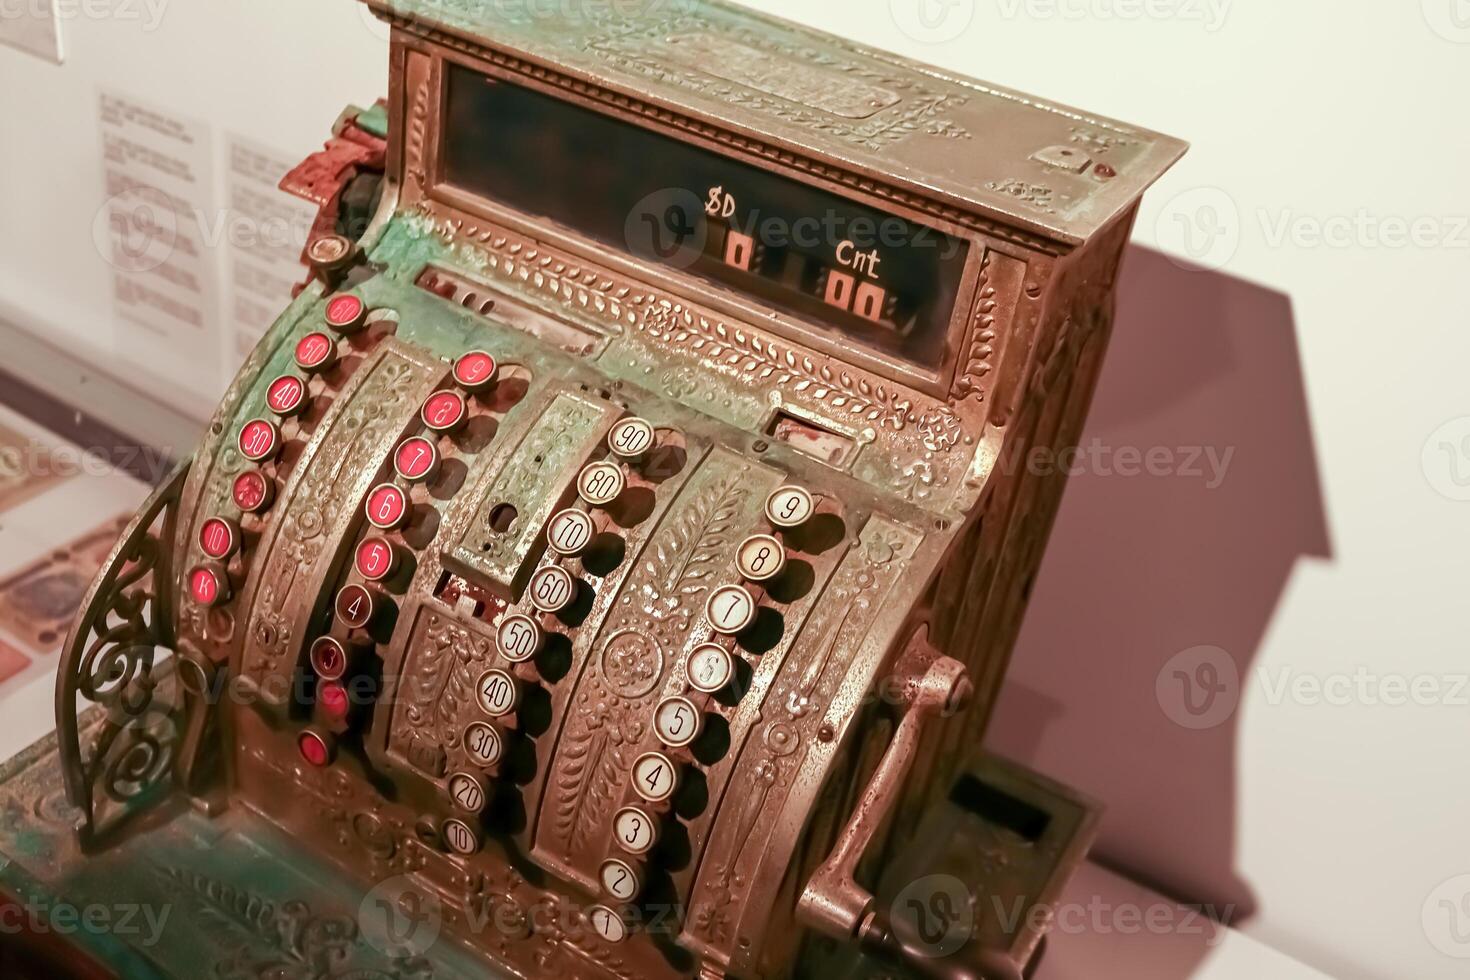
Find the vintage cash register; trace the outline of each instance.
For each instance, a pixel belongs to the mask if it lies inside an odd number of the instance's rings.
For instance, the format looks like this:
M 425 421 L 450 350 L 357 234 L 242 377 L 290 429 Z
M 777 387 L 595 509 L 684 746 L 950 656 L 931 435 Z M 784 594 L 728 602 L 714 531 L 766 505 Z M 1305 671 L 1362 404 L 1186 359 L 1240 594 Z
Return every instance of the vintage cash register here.
M 368 0 L 393 30 L 386 102 L 343 114 L 328 145 L 284 180 L 322 210 L 306 254 L 312 276 L 244 365 L 194 454 L 137 514 L 83 605 L 60 666 L 57 732 L 0 773 L 0 886 L 14 907 L 136 909 L 134 928 L 30 929 L 5 944 L 16 975 L 355 980 L 386 978 L 1020 977 L 1034 965 L 1054 899 L 1090 844 L 1097 813 L 1085 799 L 981 751 L 984 734 L 1065 480 L 1025 466 L 1028 454 L 1077 441 L 1110 333 L 1115 283 L 1140 195 L 1184 150 L 1176 140 L 984 84 L 718 2 L 530 4 L 464 0 Z

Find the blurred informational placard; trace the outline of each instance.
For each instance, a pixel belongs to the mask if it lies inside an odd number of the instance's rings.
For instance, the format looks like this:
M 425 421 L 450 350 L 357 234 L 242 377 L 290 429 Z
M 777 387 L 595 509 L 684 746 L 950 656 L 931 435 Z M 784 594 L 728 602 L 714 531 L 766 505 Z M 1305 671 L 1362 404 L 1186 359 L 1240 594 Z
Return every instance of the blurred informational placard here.
M 225 317 L 233 342 L 234 362 L 243 360 L 291 299 L 292 288 L 304 280 L 308 270 L 300 258 L 317 213 L 314 205 L 279 190 L 280 179 L 304 157 L 266 148 L 241 137 L 227 137 L 227 204 L 231 218 L 228 310 Z
M 144 104 L 124 95 L 104 91 L 99 97 L 105 200 L 94 227 L 96 243 L 113 268 L 113 301 L 122 352 L 162 374 L 220 370 L 221 339 L 218 329 L 218 250 L 229 225 L 227 214 L 214 208 L 213 181 L 214 156 L 208 126 L 163 108 Z

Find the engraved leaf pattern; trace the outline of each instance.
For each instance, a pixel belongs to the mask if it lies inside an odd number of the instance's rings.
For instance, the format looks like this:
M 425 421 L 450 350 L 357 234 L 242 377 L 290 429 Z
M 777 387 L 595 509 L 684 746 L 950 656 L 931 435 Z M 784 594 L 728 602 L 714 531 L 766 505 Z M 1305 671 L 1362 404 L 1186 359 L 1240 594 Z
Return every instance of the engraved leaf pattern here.
M 651 592 L 654 598 L 666 596 L 676 599 L 697 594 L 706 588 L 705 581 L 712 574 L 714 563 L 728 546 L 729 536 L 748 494 L 738 476 L 718 485 L 713 492 L 702 494 L 683 510 L 668 531 L 660 536 L 656 545 L 654 558 L 648 563 L 647 571 L 652 580 Z
M 636 326 L 654 339 L 683 347 L 737 373 L 771 381 L 846 411 L 849 415 L 899 431 L 915 419 L 912 403 L 884 384 L 854 377 L 849 371 L 780 345 L 744 328 L 698 316 L 681 304 L 649 299 Z
M 423 166 L 424 155 L 427 139 L 430 87 L 429 80 L 426 74 L 416 91 L 408 132 L 408 159 L 415 162 L 409 171 L 409 176 L 421 190 L 427 182 L 427 176 Z
M 591 737 L 571 741 L 558 752 L 556 782 L 560 795 L 555 814 L 555 827 L 557 838 L 567 840 L 572 834 L 581 805 L 588 774 L 599 765 L 605 746 L 606 733 L 597 733 Z
M 576 852 L 585 844 L 591 831 L 602 824 L 601 814 L 609 812 L 615 802 L 614 794 L 621 781 L 621 777 L 627 766 L 621 746 L 615 744 L 608 750 L 608 737 L 599 739 L 599 750 L 595 764 L 591 769 L 591 778 L 587 781 L 584 800 L 580 802 L 579 811 L 587 815 L 598 815 L 593 819 L 583 819 L 576 822 L 569 844 L 571 851 Z

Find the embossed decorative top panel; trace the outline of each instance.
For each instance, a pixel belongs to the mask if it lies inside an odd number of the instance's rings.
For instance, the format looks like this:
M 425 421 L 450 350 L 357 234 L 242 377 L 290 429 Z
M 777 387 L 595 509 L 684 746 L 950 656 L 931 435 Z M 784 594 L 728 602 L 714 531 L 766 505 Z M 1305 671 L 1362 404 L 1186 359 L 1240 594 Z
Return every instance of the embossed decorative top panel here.
M 440 32 L 584 80 L 616 94 L 678 111 L 749 140 L 833 164 L 1070 244 L 1085 240 L 1124 210 L 1185 151 L 1183 142 L 960 76 L 726 3 L 703 0 L 677 0 L 643 5 L 643 16 L 627 16 L 628 4 L 602 0 L 573 4 L 540 3 L 531 0 L 364 0 L 379 13 L 421 32 Z

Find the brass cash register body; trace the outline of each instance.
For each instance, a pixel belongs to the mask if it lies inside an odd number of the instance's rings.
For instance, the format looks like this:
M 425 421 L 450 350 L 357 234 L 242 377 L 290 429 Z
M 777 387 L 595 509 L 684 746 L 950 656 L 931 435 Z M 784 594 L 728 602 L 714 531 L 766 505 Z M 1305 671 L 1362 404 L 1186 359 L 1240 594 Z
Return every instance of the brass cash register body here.
M 560 5 L 368 0 L 393 29 L 387 106 L 345 114 L 330 145 L 284 185 L 324 205 L 310 257 L 315 275 L 243 366 L 195 455 L 141 512 L 92 592 L 64 657 L 57 743 L 75 828 L 5 847 L 37 890 L 187 897 L 167 951 L 93 950 L 163 975 L 334 976 L 471 976 L 484 965 L 527 977 L 1018 976 L 1037 950 L 1040 927 L 995 923 L 978 901 L 948 947 L 893 897 L 929 873 L 1044 907 L 1084 852 L 1094 823 L 1086 802 L 978 751 L 1065 480 L 1025 462 L 1035 450 L 1059 451 L 1077 442 L 1110 332 L 1116 276 L 1141 192 L 1183 151 L 1180 143 L 718 3 Z M 438 942 L 423 945 L 402 929 L 376 938 L 358 913 L 386 893 L 386 916 L 432 908 Z M 45 747 L 11 767 L 4 792 L 61 783 Z M 190 938 L 221 917 L 245 938 Z

